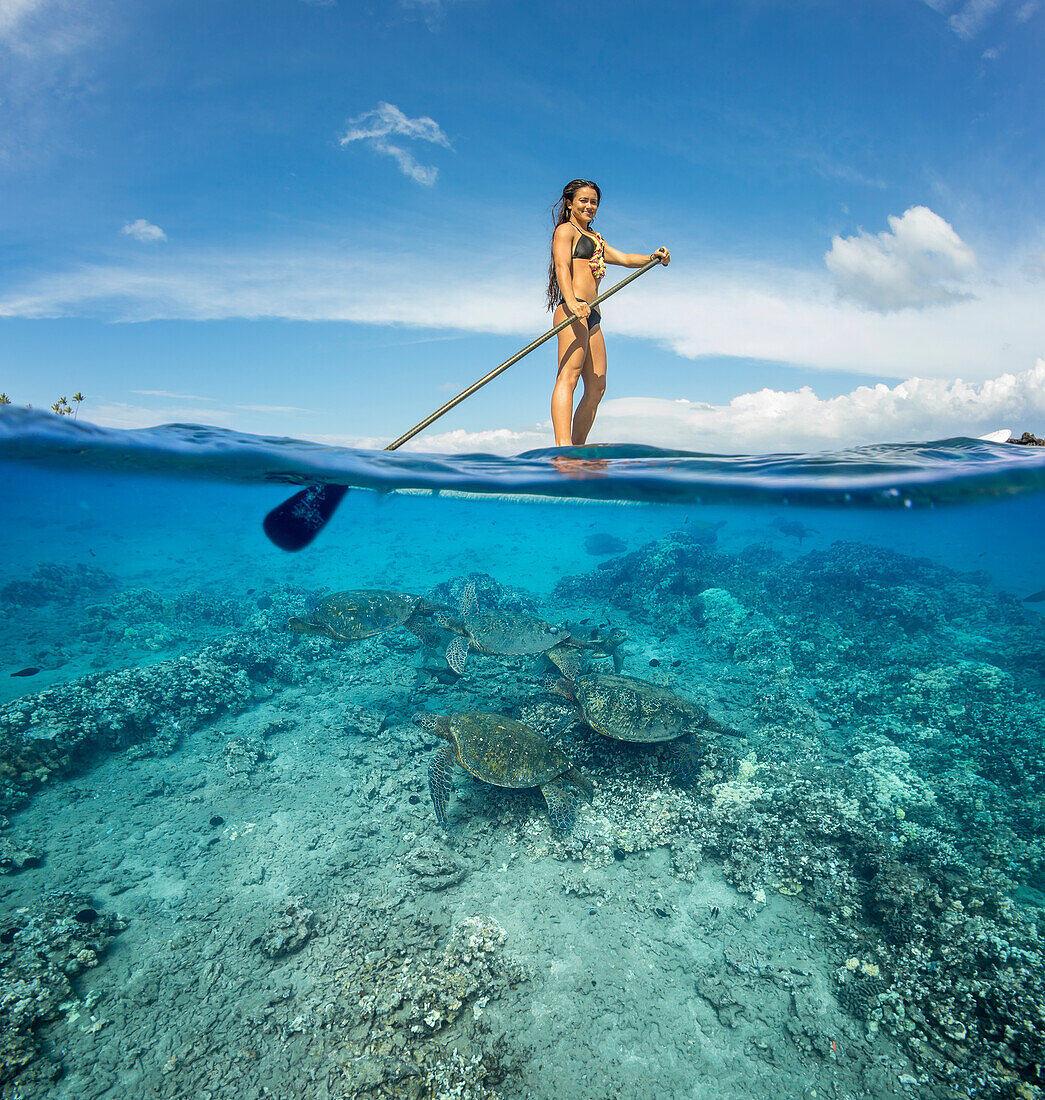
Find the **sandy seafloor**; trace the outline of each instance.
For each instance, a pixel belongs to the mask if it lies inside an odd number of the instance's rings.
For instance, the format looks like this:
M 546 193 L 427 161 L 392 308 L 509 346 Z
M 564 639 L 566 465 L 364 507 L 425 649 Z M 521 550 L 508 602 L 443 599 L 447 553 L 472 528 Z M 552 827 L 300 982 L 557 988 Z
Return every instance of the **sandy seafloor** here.
M 1045 587 L 1037 498 L 912 512 L 527 504 L 352 492 L 321 541 L 295 557 L 267 546 L 258 523 L 281 491 L 5 469 L 4 575 L 0 584 L 0 774 L 2 790 L 2 1097 L 483 1097 L 520 1098 L 1040 1096 L 1042 958 L 1035 925 L 1045 904 L 1040 773 L 1043 661 L 1038 604 L 1023 599 Z M 549 620 L 608 621 L 629 631 L 624 671 L 697 698 L 740 735 L 710 739 L 700 779 L 679 786 L 655 749 L 611 743 L 577 722 L 538 658 L 471 655 L 463 677 L 422 659 L 416 638 L 397 630 L 349 646 L 288 632 L 285 622 L 321 590 L 381 587 L 454 599 L 470 576 L 485 599 L 532 607 Z M 482 711 L 510 714 L 549 736 L 596 784 L 570 838 L 555 835 L 539 794 L 485 786 L 458 770 L 449 833 L 436 826 L 425 773 L 440 742 L 411 721 L 413 713 Z M 621 551 L 594 555 L 584 545 L 593 533 L 620 538 Z

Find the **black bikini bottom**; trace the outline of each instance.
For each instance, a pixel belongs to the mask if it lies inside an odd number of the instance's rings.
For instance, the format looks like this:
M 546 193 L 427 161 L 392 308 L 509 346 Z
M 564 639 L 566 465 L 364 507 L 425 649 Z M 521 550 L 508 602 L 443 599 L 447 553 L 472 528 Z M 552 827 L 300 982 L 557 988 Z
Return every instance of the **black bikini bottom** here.
M 590 311 L 588 316 L 585 320 L 589 331 L 601 324 L 601 314 L 598 310 L 593 308 Z M 564 303 L 560 301 L 559 304 L 566 308 Z

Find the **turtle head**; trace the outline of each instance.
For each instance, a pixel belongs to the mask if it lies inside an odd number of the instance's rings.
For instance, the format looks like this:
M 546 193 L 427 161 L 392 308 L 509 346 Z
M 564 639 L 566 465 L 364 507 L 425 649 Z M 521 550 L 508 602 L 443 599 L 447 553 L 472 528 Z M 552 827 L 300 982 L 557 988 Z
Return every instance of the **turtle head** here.
M 577 698 L 573 685 L 569 680 L 562 678 L 548 677 L 545 682 L 546 689 L 550 692 L 561 696 L 572 702 L 576 702 Z
M 429 712 L 417 712 L 412 719 L 413 723 L 427 732 L 449 739 L 450 727 L 450 721 L 449 716 L 436 714 Z
M 314 634 L 318 632 L 314 624 L 307 618 L 295 617 L 288 618 L 287 626 L 293 632 L 301 634 Z

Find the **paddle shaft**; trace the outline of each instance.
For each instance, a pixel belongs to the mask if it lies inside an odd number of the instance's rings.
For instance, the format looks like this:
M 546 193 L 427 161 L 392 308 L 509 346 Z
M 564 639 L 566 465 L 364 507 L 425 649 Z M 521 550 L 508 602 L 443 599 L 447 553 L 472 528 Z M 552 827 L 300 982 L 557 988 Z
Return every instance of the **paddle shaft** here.
M 298 551 L 310 544 L 331 518 L 348 490 L 347 486 L 332 484 L 315 484 L 301 490 L 270 511 L 263 523 L 264 532 L 276 546 L 288 551 Z M 395 450 L 521 359 L 574 322 L 576 318 L 573 314 L 532 342 L 387 446 L 385 450 Z M 591 307 L 596 306 L 661 262 L 659 258 L 648 262 L 590 303 Z
M 384 449 L 389 451 L 396 450 L 470 396 L 575 321 L 576 317 L 571 314 L 563 321 L 539 337 L 456 396 L 391 443 Z M 647 263 L 592 301 L 589 305 L 593 308 L 661 262 L 659 259 L 651 259 Z

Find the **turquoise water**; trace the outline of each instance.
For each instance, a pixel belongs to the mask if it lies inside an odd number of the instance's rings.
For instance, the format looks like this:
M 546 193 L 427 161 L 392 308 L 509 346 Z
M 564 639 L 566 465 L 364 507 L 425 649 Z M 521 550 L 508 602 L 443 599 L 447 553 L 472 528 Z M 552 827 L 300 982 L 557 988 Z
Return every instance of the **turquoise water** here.
M 0 419 L 4 578 L 0 579 L 0 937 L 3 1097 L 499 1097 L 1042 1096 L 1044 974 L 1036 928 L 1045 900 L 1042 771 L 1045 456 L 1039 450 L 963 439 L 808 456 L 709 456 L 630 447 L 496 457 L 357 452 L 189 426 L 125 433 L 7 409 Z M 539 789 L 493 785 L 457 767 L 444 830 L 430 800 L 429 768 L 447 743 L 415 715 L 488 714 L 519 723 L 594 785 L 592 802 L 574 797 L 572 831 L 555 830 Z M 539 619 L 589 644 L 591 631 L 625 630 L 622 673 L 691 704 L 678 743 L 612 739 L 583 687 L 620 692 L 609 652 L 573 646 L 563 672 L 540 653 L 484 653 L 478 615 L 492 615 L 514 640 Z M 324 598 L 347 589 L 407 592 L 440 609 L 354 642 L 288 629 L 291 617 L 323 624 Z M 275 549 L 260 520 L 299 486 L 315 482 L 353 486 L 316 542 L 296 555 Z M 470 639 L 461 675 L 445 653 L 458 637 Z

